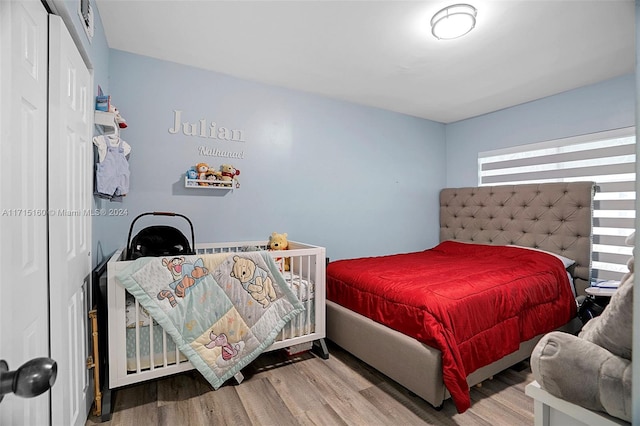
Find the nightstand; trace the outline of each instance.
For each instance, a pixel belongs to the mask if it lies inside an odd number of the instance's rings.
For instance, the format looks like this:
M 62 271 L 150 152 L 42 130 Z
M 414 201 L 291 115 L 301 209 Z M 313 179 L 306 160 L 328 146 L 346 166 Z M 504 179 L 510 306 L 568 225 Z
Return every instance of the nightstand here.
M 589 287 L 585 289 L 586 294 L 591 296 L 596 297 L 610 298 L 617 290 L 617 288 L 613 288 L 605 287 L 607 288 L 595 287 Z
M 612 295 L 617 291 L 617 287 L 612 286 L 617 283 L 619 286 L 619 282 L 607 282 L 610 286 L 596 286 L 594 282 L 592 286 L 585 289 L 587 296 L 581 304 L 578 310 L 578 316 L 584 325 L 590 320 L 600 315 L 608 304 Z

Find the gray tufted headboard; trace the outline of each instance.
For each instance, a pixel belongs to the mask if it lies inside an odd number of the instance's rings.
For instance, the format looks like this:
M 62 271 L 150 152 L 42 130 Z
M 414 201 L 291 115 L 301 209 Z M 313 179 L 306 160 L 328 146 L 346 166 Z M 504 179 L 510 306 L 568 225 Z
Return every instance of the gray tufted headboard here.
M 515 245 L 543 249 L 575 260 L 576 264 L 573 273 L 577 295 L 585 294 L 584 290 L 590 284 L 593 196 L 596 185 L 592 182 L 572 182 L 457 188 L 447 188 L 440 191 L 440 241 L 449 240 L 501 245 Z

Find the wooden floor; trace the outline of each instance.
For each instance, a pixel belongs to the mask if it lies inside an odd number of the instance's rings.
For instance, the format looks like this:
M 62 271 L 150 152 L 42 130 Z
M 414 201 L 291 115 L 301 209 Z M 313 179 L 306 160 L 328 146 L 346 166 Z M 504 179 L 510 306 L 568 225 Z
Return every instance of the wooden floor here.
M 115 395 L 112 419 L 108 422 L 99 423 L 98 419 L 89 417 L 86 426 L 99 424 L 107 426 L 124 425 L 146 426 L 151 425 L 366 425 L 487 425 L 496 426 L 533 425 L 533 400 L 524 394 L 524 386 L 533 380 L 528 363 L 505 371 L 471 390 L 472 407 L 463 414 L 458 414 L 451 400 L 446 401 L 442 410 L 437 411 L 429 404 L 378 372 L 329 342 L 330 359 L 324 360 L 309 353 L 291 358 L 281 351 L 263 354 L 244 370 L 245 380 L 239 385 L 232 380 L 215 392 L 197 371 L 185 373 L 119 389 Z

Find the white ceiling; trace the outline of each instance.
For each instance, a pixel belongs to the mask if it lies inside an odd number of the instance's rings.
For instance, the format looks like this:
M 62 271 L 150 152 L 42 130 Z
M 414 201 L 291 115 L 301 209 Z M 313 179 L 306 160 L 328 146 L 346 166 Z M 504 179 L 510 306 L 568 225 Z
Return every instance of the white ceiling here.
M 487 113 L 632 72 L 635 64 L 635 14 L 634 0 L 464 0 L 478 8 L 476 28 L 464 37 L 441 42 L 431 35 L 429 24 L 432 15 L 443 7 L 461 1 L 278 1 L 96 0 L 110 48 L 121 50 L 215 71 L 245 79 L 303 91 L 447 123 Z

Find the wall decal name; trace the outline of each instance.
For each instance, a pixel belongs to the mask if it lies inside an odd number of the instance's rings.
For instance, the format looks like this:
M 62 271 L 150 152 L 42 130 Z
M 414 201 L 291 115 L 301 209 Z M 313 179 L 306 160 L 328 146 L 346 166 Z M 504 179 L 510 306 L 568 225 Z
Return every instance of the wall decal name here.
M 193 136 L 205 138 L 214 139 L 225 141 L 242 142 L 246 142 L 244 138 L 244 133 L 242 130 L 234 129 L 230 129 L 226 127 L 218 126 L 216 122 L 213 121 L 209 122 L 204 118 L 194 122 L 182 121 L 182 110 L 174 110 L 174 119 L 173 126 L 168 129 L 169 134 L 176 134 L 181 132 L 186 136 Z
M 205 146 L 198 146 L 198 152 L 200 156 L 206 156 L 219 157 L 240 159 L 244 159 L 244 155 L 245 155 L 244 151 L 235 152 L 233 151 L 227 151 L 221 150 L 217 148 L 213 148 Z

